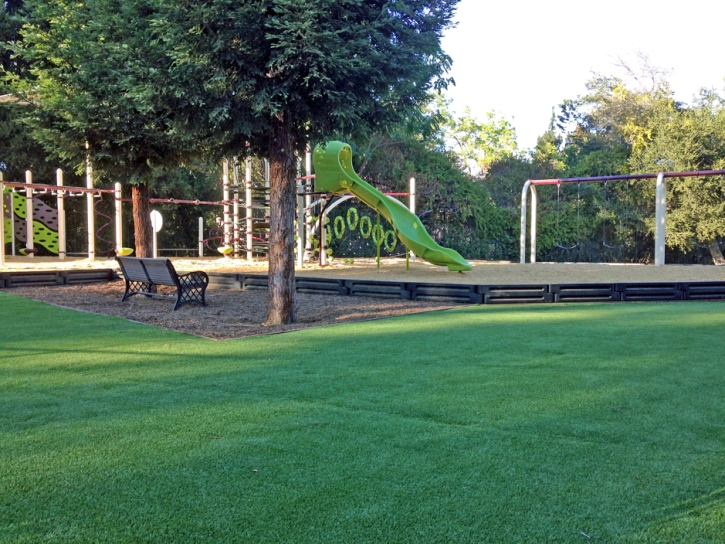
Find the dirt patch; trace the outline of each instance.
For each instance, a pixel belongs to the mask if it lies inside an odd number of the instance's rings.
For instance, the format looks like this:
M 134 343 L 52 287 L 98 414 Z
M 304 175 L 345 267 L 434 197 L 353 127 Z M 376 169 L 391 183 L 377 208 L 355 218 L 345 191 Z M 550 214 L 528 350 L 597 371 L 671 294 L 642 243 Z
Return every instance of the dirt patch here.
M 331 324 L 359 321 L 452 308 L 450 303 L 423 302 L 365 297 L 351 297 L 297 293 L 299 324 L 280 326 L 263 326 L 267 313 L 267 291 L 246 291 L 209 288 L 206 294 L 207 307 L 201 307 L 196 304 L 186 304 L 176 311 L 172 311 L 173 303 L 171 299 L 149 298 L 137 295 L 122 303 L 121 298 L 124 291 L 124 282 L 116 282 L 78 286 L 38 287 L 22 287 L 10 289 L 10 293 L 64 307 L 105 315 L 117 316 L 178 331 L 215 339 L 229 339 L 264 334 L 278 333 Z M 166 288 L 159 287 L 160 293 Z

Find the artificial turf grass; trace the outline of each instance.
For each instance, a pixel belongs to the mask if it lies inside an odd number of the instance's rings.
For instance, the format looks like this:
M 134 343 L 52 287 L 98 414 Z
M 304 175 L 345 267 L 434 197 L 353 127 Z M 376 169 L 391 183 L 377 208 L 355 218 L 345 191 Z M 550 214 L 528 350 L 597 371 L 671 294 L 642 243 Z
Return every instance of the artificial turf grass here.
M 563 541 L 582 539 L 580 531 L 606 542 L 719 542 L 725 532 L 723 490 L 724 483 L 722 331 L 725 306 L 705 303 L 498 307 L 482 307 L 225 342 L 213 342 L 124 321 L 63 310 L 1 294 L 0 309 L 15 317 L 2 329 L 0 373 L 0 541 L 168 541 L 191 540 L 275 542 L 386 541 L 450 542 Z

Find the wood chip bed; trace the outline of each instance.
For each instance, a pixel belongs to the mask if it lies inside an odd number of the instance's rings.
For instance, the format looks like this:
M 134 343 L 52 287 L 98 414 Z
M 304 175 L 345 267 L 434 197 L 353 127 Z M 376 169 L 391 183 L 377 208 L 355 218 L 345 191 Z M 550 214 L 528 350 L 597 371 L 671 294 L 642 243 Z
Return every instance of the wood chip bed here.
M 423 302 L 363 297 L 350 297 L 325 295 L 297 294 L 299 324 L 281 326 L 267 326 L 263 324 L 267 315 L 267 291 L 246 291 L 209 288 L 206 295 L 207 307 L 201 307 L 196 304 L 187 304 L 172 313 L 173 301 L 154 299 L 136 295 L 121 304 L 121 298 L 124 291 L 124 281 L 78 286 L 39 287 L 16 287 L 7 292 L 64 307 L 105 315 L 117 316 L 182 332 L 219 340 L 265 334 L 278 333 L 325 325 L 374 319 L 451 308 L 450 303 Z M 160 292 L 167 288 L 159 287 Z

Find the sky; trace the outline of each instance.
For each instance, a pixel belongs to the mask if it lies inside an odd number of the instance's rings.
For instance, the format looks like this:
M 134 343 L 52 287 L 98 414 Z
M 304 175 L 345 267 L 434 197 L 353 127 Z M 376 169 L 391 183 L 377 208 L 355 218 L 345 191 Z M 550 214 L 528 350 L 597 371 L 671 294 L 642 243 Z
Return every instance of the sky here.
M 494 110 L 510 121 L 516 129 L 519 148 L 529 149 L 536 145 L 536 139 L 548 128 L 553 106 L 586 93 L 585 84 L 594 74 L 621 75 L 616 63 L 618 56 L 636 65 L 636 53 L 648 55 L 650 64 L 669 71 L 668 79 L 677 99 L 689 103 L 702 87 L 725 91 L 725 0 L 674 0 L 670 3 L 660 0 L 610 0 L 603 2 L 580 0 L 460 0 L 457 12 L 457 27 L 447 30 L 442 47 L 454 59 L 451 75 L 457 83 L 446 92 L 453 101 L 453 110 L 460 114 L 468 106 L 476 118 L 483 121 L 486 112 Z

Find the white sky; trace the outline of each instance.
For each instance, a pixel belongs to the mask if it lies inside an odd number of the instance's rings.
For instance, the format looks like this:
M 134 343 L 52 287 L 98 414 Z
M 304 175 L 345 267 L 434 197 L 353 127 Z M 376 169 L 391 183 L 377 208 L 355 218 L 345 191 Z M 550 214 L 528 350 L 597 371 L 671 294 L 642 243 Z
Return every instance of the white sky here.
M 663 0 L 610 0 L 603 2 L 580 0 L 461 0 L 457 12 L 458 27 L 448 31 L 443 42 L 444 49 L 454 60 L 451 74 L 457 83 L 447 92 L 457 113 L 469 105 L 475 117 L 482 120 L 487 111 L 494 110 L 510 120 L 516 129 L 519 148 L 528 149 L 535 145 L 537 137 L 548 128 L 552 108 L 568 98 L 574 99 L 585 92 L 584 83 L 596 72 L 608 75 L 618 74 L 615 62 L 618 56 L 634 61 L 633 53 L 640 51 L 648 55 L 652 65 L 670 70 L 669 80 L 678 100 L 689 102 L 701 87 L 725 90 L 725 0 L 695 0 L 667 2 Z

